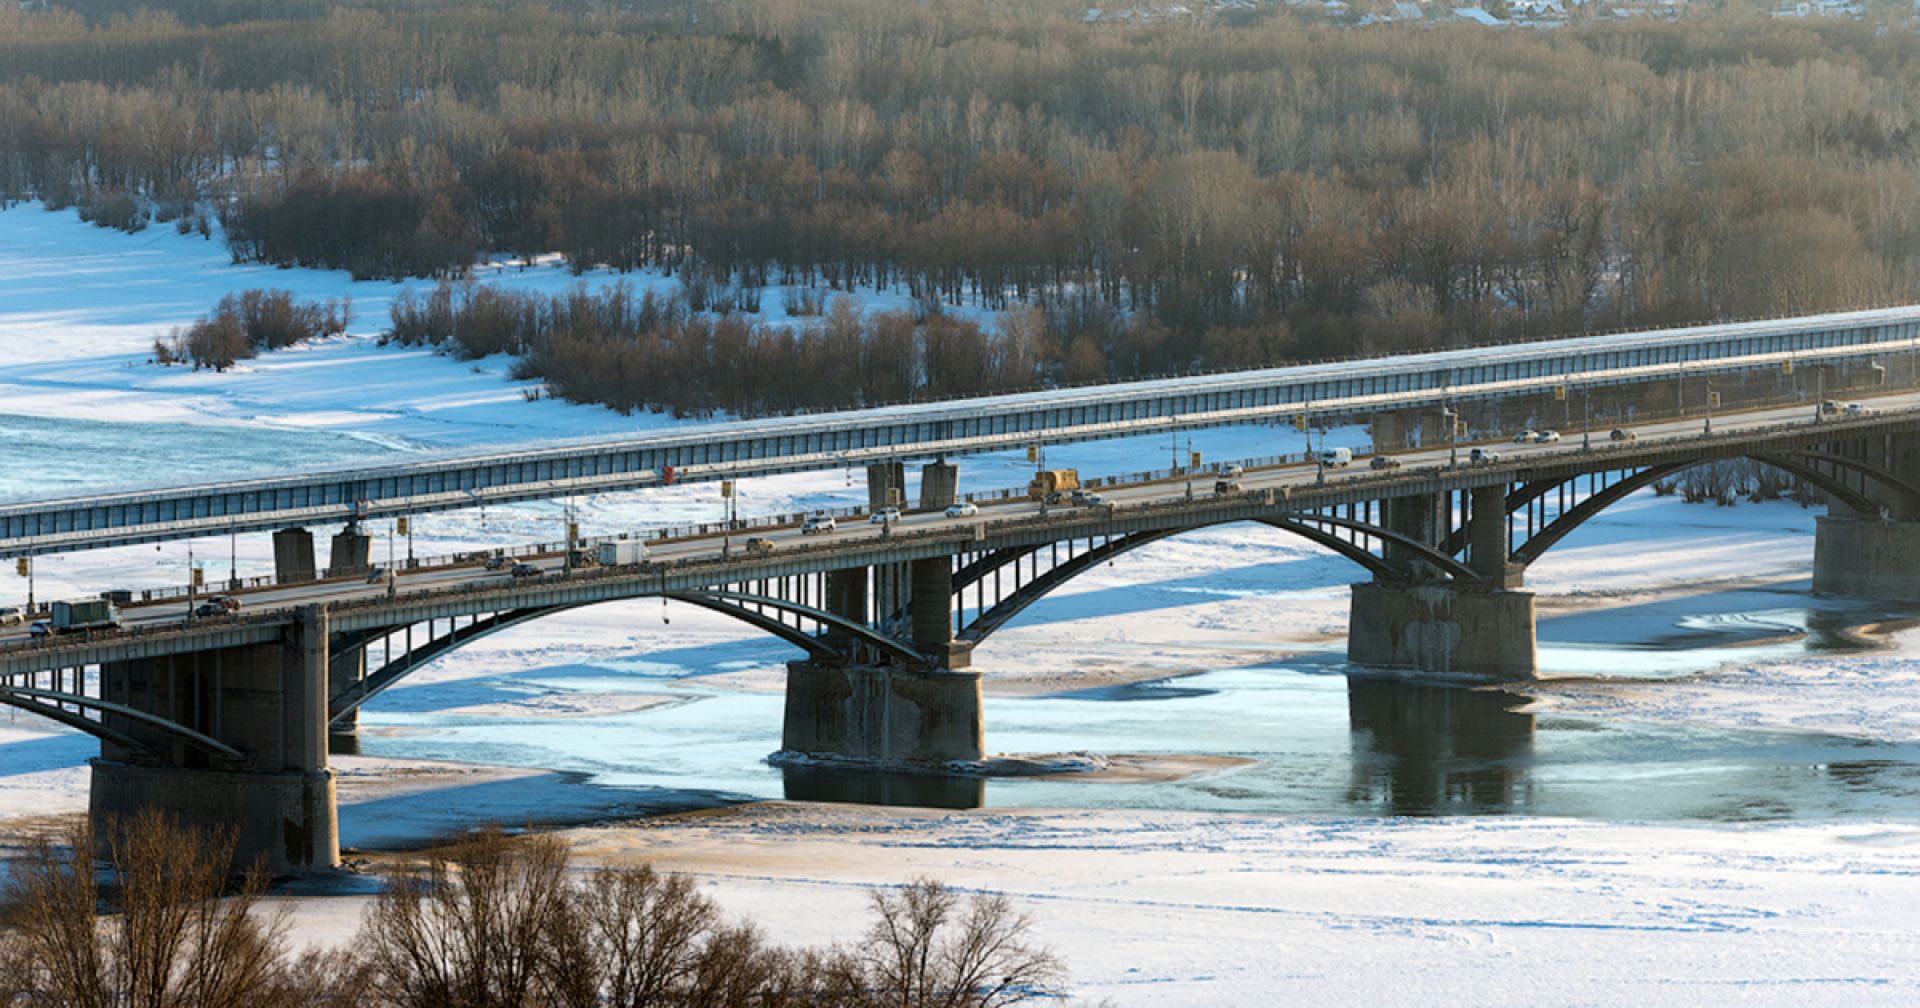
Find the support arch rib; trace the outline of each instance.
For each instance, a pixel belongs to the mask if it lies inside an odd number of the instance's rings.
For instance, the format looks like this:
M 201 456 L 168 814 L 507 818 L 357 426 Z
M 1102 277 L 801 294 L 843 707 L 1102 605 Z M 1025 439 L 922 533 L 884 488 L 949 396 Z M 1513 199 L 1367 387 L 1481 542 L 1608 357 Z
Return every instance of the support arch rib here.
M 85 715 L 88 710 L 127 719 L 229 763 L 242 764 L 251 761 L 248 755 L 202 733 L 167 719 L 120 704 L 86 696 L 22 686 L 0 685 L 0 703 L 39 715 L 136 752 L 151 754 L 153 746 Z M 70 706 L 82 709 L 77 711 L 66 709 Z
M 926 662 L 926 657 L 910 647 L 884 635 L 863 624 L 816 607 L 775 597 L 730 590 L 716 590 L 701 592 L 669 592 L 664 597 L 695 605 L 739 619 L 806 649 L 816 657 L 829 658 L 843 657 L 838 650 L 817 636 L 748 607 L 759 606 L 793 614 L 841 632 L 850 638 L 906 663 L 913 664 Z
M 510 610 L 490 616 L 463 627 L 458 627 L 415 648 L 371 673 L 330 698 L 328 708 L 329 723 L 337 721 L 423 665 L 475 640 L 543 616 L 551 615 L 573 607 L 568 605 Z M 388 634 L 368 632 L 355 635 L 336 645 L 336 653 L 329 655 L 330 663 L 340 650 L 363 648 Z M 388 633 L 397 632 L 403 627 L 390 628 Z

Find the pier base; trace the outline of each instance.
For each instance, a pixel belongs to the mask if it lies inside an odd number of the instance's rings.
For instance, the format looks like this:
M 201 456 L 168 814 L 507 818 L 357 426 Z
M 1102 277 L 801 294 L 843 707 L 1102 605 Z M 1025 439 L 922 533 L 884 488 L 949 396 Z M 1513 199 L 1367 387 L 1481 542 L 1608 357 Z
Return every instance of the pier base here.
M 1484 680 L 1533 678 L 1537 673 L 1534 594 L 1523 590 L 1473 591 L 1442 585 L 1407 586 L 1367 582 L 1352 587 L 1348 655 L 1357 664 L 1416 669 L 1435 676 Z
M 917 671 L 891 666 L 850 665 L 797 661 L 789 663 L 782 748 L 787 751 L 879 766 L 935 766 L 952 761 L 976 761 L 982 758 L 984 743 L 980 678 L 977 673 L 944 669 Z

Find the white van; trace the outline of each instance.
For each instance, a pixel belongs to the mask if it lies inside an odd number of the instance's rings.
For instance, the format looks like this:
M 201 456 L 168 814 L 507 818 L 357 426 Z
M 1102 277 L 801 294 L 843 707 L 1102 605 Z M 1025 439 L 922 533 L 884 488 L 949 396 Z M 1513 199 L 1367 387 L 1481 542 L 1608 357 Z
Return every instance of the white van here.
M 1324 448 L 1315 453 L 1315 457 L 1319 464 L 1325 467 L 1332 468 L 1344 467 L 1350 465 L 1353 459 L 1351 448 L 1339 447 L 1341 448 Z

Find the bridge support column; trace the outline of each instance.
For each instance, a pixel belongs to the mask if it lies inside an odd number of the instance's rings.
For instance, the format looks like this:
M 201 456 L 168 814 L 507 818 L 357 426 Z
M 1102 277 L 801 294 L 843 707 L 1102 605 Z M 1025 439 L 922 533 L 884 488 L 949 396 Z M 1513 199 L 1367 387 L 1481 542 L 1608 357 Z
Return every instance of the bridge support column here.
M 328 662 L 327 688 L 329 697 L 337 695 L 365 678 L 366 658 L 364 648 L 347 648 L 334 655 Z M 350 735 L 358 730 L 358 706 L 330 723 L 329 730 L 331 734 Z
M 1817 521 L 1812 588 L 1818 594 L 1864 597 L 1920 603 L 1920 522 L 1822 516 Z
M 1467 528 L 1467 566 L 1491 587 L 1516 590 L 1523 584 L 1524 568 L 1509 561 L 1509 520 L 1507 506 L 1507 487 L 1503 484 L 1476 488 L 1471 491 L 1468 503 Z
M 984 745 L 979 674 L 946 669 L 912 670 L 894 666 L 794 661 L 789 663 L 782 748 L 790 752 L 885 767 L 936 767 L 954 761 L 976 761 L 982 758 Z
M 349 577 L 367 575 L 371 569 L 371 557 L 372 537 L 355 526 L 349 526 L 333 536 L 331 543 L 330 560 L 327 573 L 329 577 Z
M 944 510 L 958 501 L 959 468 L 957 464 L 941 460 L 922 466 L 917 509 L 927 512 Z
M 316 579 L 316 567 L 313 534 L 304 528 L 286 528 L 273 533 L 273 539 L 276 582 L 283 584 L 310 582 Z
M 869 497 L 869 510 L 876 510 L 888 506 L 905 504 L 905 465 L 899 462 L 869 463 L 867 470 Z
M 189 825 L 235 830 L 235 867 L 244 870 L 258 863 L 275 876 L 328 869 L 338 862 L 338 830 L 333 776 L 327 766 L 328 632 L 325 611 L 316 606 L 301 610 L 284 643 L 243 646 L 193 654 L 106 664 L 101 671 L 105 699 L 153 713 L 215 738 L 248 756 L 245 765 L 224 765 L 181 743 L 167 744 L 152 728 L 109 714 L 108 724 L 136 740 L 154 743 L 148 753 L 102 743 L 102 757 L 92 762 L 90 816 L 97 835 L 104 835 L 114 822 L 153 808 Z
M 1533 593 L 1524 591 L 1464 589 L 1445 584 L 1405 585 L 1365 581 L 1352 586 L 1348 655 L 1355 664 L 1410 668 L 1436 676 L 1481 679 L 1531 678 L 1538 674 Z

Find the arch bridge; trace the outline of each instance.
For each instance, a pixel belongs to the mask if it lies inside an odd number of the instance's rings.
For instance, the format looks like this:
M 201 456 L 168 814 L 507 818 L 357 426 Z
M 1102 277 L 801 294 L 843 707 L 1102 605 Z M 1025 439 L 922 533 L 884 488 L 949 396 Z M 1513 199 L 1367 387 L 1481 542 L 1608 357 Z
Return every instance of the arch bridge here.
M 1920 600 L 1920 413 L 1889 416 L 1574 450 L 1483 466 L 1419 466 L 1319 479 L 1294 476 L 1226 495 L 1166 493 L 1109 507 L 1044 509 L 881 536 L 803 541 L 771 551 L 725 551 L 684 560 L 458 586 L 260 611 L 199 627 L 110 634 L 0 650 L 0 700 L 99 737 L 92 806 L 99 815 L 157 803 L 192 818 L 238 823 L 242 848 L 286 872 L 333 864 L 337 857 L 332 778 L 325 759 L 329 731 L 352 727 L 358 709 L 423 666 L 477 640 L 563 611 L 613 600 L 661 597 L 726 615 L 791 644 L 783 748 L 874 764 L 935 766 L 982 757 L 983 715 L 971 651 L 1052 593 L 1098 565 L 1200 528 L 1248 522 L 1324 548 L 1355 566 L 1348 653 L 1358 663 L 1415 668 L 1434 675 L 1510 679 L 1535 673 L 1533 596 L 1524 589 L 1526 570 L 1575 530 L 1633 492 L 1705 463 L 1745 457 L 1814 486 L 1830 511 L 1819 523 L 1814 586 L 1823 591 Z M 922 485 L 952 488 L 951 475 Z M 951 501 L 922 499 L 929 511 Z

